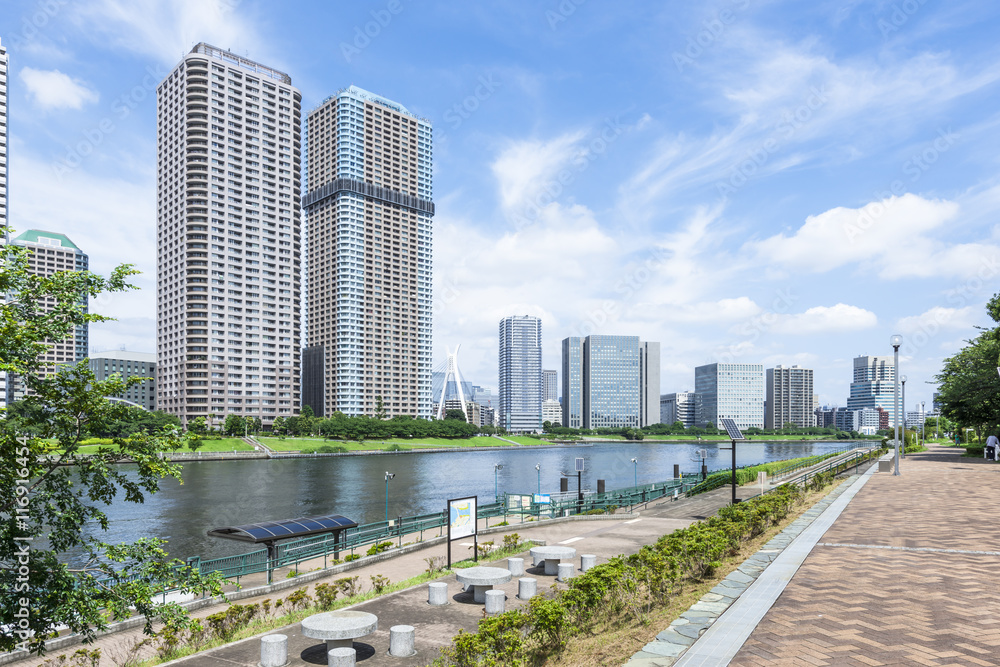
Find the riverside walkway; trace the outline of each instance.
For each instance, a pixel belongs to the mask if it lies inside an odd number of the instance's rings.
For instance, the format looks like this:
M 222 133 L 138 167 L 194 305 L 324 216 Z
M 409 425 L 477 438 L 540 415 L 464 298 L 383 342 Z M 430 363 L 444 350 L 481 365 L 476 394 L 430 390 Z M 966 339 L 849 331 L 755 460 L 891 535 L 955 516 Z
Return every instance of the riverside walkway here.
M 630 665 L 666 666 L 721 665 L 757 666 L 768 665 L 1000 665 L 1000 518 L 996 509 L 1000 493 L 1000 464 L 960 456 L 965 450 L 931 445 L 928 452 L 907 455 L 898 476 L 872 471 L 856 479 L 844 495 L 845 503 L 833 503 L 811 528 L 803 531 L 784 551 L 805 551 L 800 565 L 784 570 L 778 558 L 680 658 L 635 657 Z M 770 587 L 783 586 L 776 600 Z

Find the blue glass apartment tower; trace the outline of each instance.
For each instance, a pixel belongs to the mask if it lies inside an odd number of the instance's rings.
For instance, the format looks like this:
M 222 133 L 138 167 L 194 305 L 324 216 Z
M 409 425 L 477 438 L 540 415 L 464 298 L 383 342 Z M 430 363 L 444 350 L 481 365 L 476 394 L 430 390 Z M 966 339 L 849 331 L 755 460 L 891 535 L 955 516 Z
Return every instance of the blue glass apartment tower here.
M 542 415 L 543 380 L 542 371 L 542 327 L 540 318 L 525 315 L 504 318 L 499 325 L 499 412 L 498 425 L 510 432 L 536 432 L 542 430 Z

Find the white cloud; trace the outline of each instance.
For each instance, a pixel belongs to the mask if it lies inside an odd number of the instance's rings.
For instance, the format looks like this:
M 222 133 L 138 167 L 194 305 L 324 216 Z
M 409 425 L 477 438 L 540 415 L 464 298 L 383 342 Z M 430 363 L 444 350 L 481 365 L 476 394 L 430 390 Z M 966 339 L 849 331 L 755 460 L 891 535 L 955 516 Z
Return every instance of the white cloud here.
M 509 212 L 521 217 L 528 215 L 526 209 L 533 207 L 539 208 L 556 198 L 551 192 L 545 198 L 546 188 L 552 190 L 562 187 L 554 177 L 557 171 L 579 152 L 577 144 L 585 135 L 582 131 L 565 134 L 548 141 L 534 140 L 513 141 L 492 163 L 492 170 L 498 182 L 501 204 Z
M 239 53 L 250 49 L 254 58 L 267 62 L 267 53 L 261 53 L 268 43 L 259 38 L 255 27 L 245 19 L 240 10 L 241 0 L 96 0 L 75 5 L 77 23 L 94 38 L 118 48 L 154 57 L 164 65 L 173 66 L 196 44 L 203 41 L 224 49 L 230 48 Z
M 897 323 L 897 331 L 904 335 L 920 332 L 934 336 L 940 329 L 963 330 L 971 334 L 975 325 L 979 323 L 977 317 L 984 312 L 981 308 L 970 306 L 955 308 L 937 306 L 927 310 L 919 315 L 901 318 Z
M 19 75 L 26 87 L 29 96 L 35 104 L 43 110 L 74 109 L 81 109 L 84 105 L 98 102 L 99 94 L 87 87 L 86 83 L 78 79 L 73 78 L 58 70 L 39 70 L 24 66 Z
M 770 327 L 773 333 L 795 335 L 810 335 L 840 332 L 853 332 L 877 326 L 877 316 L 870 311 L 855 306 L 839 303 L 830 307 L 819 306 L 807 309 L 804 313 L 784 315 L 776 315 L 774 324 Z

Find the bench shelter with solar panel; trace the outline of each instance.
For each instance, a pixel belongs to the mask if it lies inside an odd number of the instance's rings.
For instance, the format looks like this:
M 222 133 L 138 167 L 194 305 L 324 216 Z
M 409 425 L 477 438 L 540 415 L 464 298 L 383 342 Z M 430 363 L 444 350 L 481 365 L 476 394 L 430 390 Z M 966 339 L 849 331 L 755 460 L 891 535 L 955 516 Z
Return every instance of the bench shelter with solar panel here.
M 208 536 L 266 545 L 268 555 L 267 584 L 272 583 L 272 575 L 277 559 L 277 544 L 279 540 L 295 539 L 318 534 L 333 533 L 335 546 L 340 544 L 342 531 L 359 526 L 356 522 L 341 515 L 324 515 L 326 516 L 308 517 L 255 523 L 238 526 L 217 528 L 207 531 Z M 335 557 L 339 557 L 339 549 Z

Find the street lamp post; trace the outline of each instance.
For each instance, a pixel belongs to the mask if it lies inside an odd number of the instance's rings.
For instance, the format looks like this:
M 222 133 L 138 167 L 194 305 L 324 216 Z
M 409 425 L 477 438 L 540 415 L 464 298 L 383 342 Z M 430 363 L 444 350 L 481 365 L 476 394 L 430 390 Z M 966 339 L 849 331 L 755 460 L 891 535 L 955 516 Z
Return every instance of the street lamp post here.
M 395 477 L 395 474 L 387 471 L 385 473 L 385 519 L 388 523 L 388 506 L 389 484 L 389 480 Z
M 904 375 L 900 376 L 901 390 L 902 416 L 903 421 L 902 424 L 902 435 L 903 445 L 901 449 L 901 457 L 905 459 L 905 442 L 907 426 L 907 418 L 905 408 L 905 385 L 908 378 Z
M 890 342 L 894 350 L 894 410 L 895 414 L 894 425 L 895 454 L 894 469 L 894 476 L 900 476 L 899 464 L 900 460 L 899 430 L 900 424 L 899 395 L 899 348 L 902 342 L 902 337 L 899 335 L 891 335 Z
M 495 499 L 499 498 L 498 491 L 498 471 L 503 468 L 503 464 L 494 464 L 495 474 Z
M 536 463 L 535 470 L 536 468 L 537 482 L 537 491 L 538 495 L 542 495 L 540 493 L 540 463 Z
M 633 463 L 634 467 L 634 487 L 637 487 L 637 458 L 632 458 L 631 461 Z
M 925 426 L 926 418 L 924 410 L 925 410 L 925 401 L 921 401 L 921 439 L 925 445 L 926 443 Z

